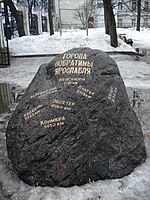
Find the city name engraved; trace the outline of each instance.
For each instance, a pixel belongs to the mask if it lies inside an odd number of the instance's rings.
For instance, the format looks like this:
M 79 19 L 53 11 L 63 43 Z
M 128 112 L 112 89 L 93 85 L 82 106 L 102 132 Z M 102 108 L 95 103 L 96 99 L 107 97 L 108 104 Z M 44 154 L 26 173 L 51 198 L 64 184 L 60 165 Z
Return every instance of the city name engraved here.
M 91 69 L 93 66 L 93 62 L 88 61 L 87 58 L 87 54 L 77 54 L 74 53 L 70 54 L 64 54 L 62 60 L 59 60 L 55 62 L 55 74 L 91 74 Z
M 87 67 L 63 67 L 65 68 L 60 67 L 55 69 L 55 73 L 56 75 L 59 74 L 91 74 L 91 68 Z
M 59 126 L 64 125 L 65 117 L 63 116 L 59 116 L 61 117 L 52 118 L 54 119 L 44 120 L 40 121 L 40 125 L 44 127 L 45 128 L 49 128 Z
M 52 87 L 54 88 L 45 89 L 47 90 L 41 92 L 37 92 L 34 94 L 30 96 L 30 98 L 39 97 L 41 97 L 51 94 L 58 92 L 56 87 Z
M 117 92 L 117 88 L 115 86 L 113 89 L 112 85 L 109 90 L 108 97 L 108 99 L 112 101 L 114 103 L 115 103 Z
M 79 87 L 78 85 L 77 94 L 79 94 L 86 97 L 87 98 L 91 99 L 95 93 L 95 92 L 92 91 L 83 87 L 80 85 Z
M 75 102 L 68 101 L 58 100 L 54 99 L 51 106 L 52 108 L 61 109 L 67 110 L 71 110 L 72 108 L 75 104 Z
M 24 119 L 27 120 L 33 117 L 34 116 L 40 114 L 38 113 L 42 113 L 41 112 L 40 108 L 44 106 L 41 104 L 39 105 L 33 109 L 29 111 L 24 114 Z

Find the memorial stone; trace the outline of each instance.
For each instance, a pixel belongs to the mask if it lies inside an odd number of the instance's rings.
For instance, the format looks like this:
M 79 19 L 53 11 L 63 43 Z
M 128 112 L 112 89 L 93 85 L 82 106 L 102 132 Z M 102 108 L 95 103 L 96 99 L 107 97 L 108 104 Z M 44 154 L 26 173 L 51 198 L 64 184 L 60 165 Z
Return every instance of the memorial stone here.
M 99 50 L 93 50 L 89 48 L 75 48 L 55 57 L 50 63 L 41 66 L 21 99 L 8 124 L 6 135 L 8 155 L 19 177 L 26 183 L 30 185 L 51 186 L 59 186 L 66 187 L 85 184 L 91 181 L 96 181 L 102 179 L 109 179 L 120 178 L 131 173 L 137 166 L 145 161 L 146 154 L 144 141 L 140 123 L 135 113 L 130 105 L 124 84 L 118 68 L 114 60 L 105 53 Z

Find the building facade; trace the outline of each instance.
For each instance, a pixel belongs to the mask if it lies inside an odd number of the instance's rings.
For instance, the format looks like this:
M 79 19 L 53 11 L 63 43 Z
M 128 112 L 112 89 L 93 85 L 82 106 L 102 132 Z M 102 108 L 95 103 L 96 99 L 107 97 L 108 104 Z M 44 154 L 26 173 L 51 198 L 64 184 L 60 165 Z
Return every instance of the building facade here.
M 63 28 L 81 28 L 81 29 L 86 27 L 86 23 L 88 20 L 88 27 L 91 28 L 103 27 L 104 25 L 104 16 L 103 11 L 102 0 L 55 0 L 56 9 L 55 22 L 57 27 L 57 22 L 59 28 L 59 23 L 61 23 L 62 29 Z M 61 19 L 61 22 L 59 20 L 59 15 Z
M 117 19 L 117 27 L 122 28 L 127 28 L 136 27 L 137 23 L 137 0 L 133 0 L 129 1 L 128 0 L 124 0 L 124 4 L 121 0 L 118 1 Z M 141 0 L 141 15 L 140 26 L 145 28 L 150 27 L 150 0 Z
M 59 23 L 61 23 L 62 27 L 63 28 L 85 28 L 86 24 L 86 16 L 88 12 L 88 21 L 91 20 L 88 24 L 89 28 L 95 27 L 93 28 L 104 27 L 104 18 L 103 1 L 101 0 L 55 0 L 56 13 L 55 18 L 55 23 L 58 27 L 59 29 Z M 123 0 L 125 1 L 119 0 L 114 0 L 112 1 L 117 25 L 117 27 L 124 28 L 136 27 L 137 21 L 137 4 L 138 0 Z M 142 3 L 141 8 L 141 27 L 150 27 L 150 0 L 141 0 Z M 59 15 L 61 19 L 61 22 L 59 20 Z

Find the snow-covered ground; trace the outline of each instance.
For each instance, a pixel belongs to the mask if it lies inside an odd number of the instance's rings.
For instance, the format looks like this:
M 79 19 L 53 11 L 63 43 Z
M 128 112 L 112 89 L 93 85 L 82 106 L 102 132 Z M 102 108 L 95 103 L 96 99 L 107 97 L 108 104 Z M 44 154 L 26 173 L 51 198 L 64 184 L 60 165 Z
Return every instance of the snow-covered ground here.
M 123 55 L 118 53 L 110 55 L 117 63 L 121 74 L 125 83 L 130 99 L 132 98 L 133 89 L 134 90 L 138 91 L 142 106 L 141 108 L 136 107 L 135 110 L 141 122 L 147 150 L 147 157 L 146 162 L 139 166 L 130 175 L 120 179 L 112 180 L 100 180 L 96 182 L 87 184 L 80 187 L 76 186 L 68 188 L 61 188 L 57 187 L 53 188 L 49 187 L 32 187 L 27 185 L 18 179 L 12 168 L 8 163 L 5 142 L 5 131 L 7 123 L 11 113 L 6 113 L 0 114 L 0 199 L 5 200 L 5 199 L 18 200 L 100 200 L 150 200 L 150 116 L 150 61 L 147 59 L 133 55 Z M 69 49 L 76 47 L 88 47 L 105 51 L 110 52 L 124 51 L 128 52 L 130 51 L 134 52 L 135 50 L 121 40 L 119 40 L 119 48 L 113 48 L 109 46 L 109 37 L 104 34 L 104 29 L 93 29 L 89 31 L 89 36 L 87 37 L 85 31 L 65 31 L 61 37 L 57 32 L 53 37 L 45 33 L 39 36 L 27 36 L 14 39 L 9 42 L 10 48 L 12 55 L 55 54 L 64 52 Z M 6 82 L 14 85 L 20 89 L 18 91 L 27 87 L 41 64 L 46 62 L 50 62 L 53 57 L 31 57 L 26 58 L 12 58 L 10 68 L 0 68 L 0 82 Z M 126 34 L 126 38 L 132 38 L 134 43 L 134 47 L 150 49 L 150 29 L 144 29 L 139 32 L 132 29 L 118 29 L 118 34 Z
M 89 29 L 88 34 L 88 36 L 86 36 L 86 31 L 84 30 L 72 30 L 64 31 L 61 37 L 59 32 L 57 32 L 52 36 L 49 35 L 49 33 L 43 33 L 42 35 L 34 36 L 26 36 L 19 38 L 15 38 L 11 40 L 9 44 L 10 48 L 10 52 L 14 55 L 24 55 L 45 54 L 53 54 L 62 53 L 70 49 L 78 47 L 89 47 L 95 49 L 99 49 L 108 52 L 113 51 L 117 52 L 122 51 L 136 51 L 120 39 L 119 40 L 119 44 L 117 48 L 114 48 L 109 45 L 109 36 L 104 33 L 104 28 L 100 28 L 98 29 Z M 134 42 L 135 45 L 144 45 L 144 47 L 150 47 L 150 29 L 144 29 L 143 28 L 141 32 L 138 32 L 133 29 L 118 29 L 118 35 L 121 34 L 126 34 L 127 39 L 128 38 L 132 38 Z
M 99 49 L 108 52 L 135 52 L 135 48 L 142 47 L 150 50 L 150 29 L 142 29 L 141 32 L 136 31 L 133 29 L 117 29 L 118 34 L 126 34 L 126 38 L 132 38 L 133 42 L 133 48 L 125 43 L 119 38 L 119 47 L 115 48 L 111 47 L 109 43 L 109 36 L 104 34 L 104 29 L 102 28 L 100 29 L 89 29 L 89 36 L 86 36 L 86 30 L 75 30 L 77 31 L 69 30 L 63 32 L 61 37 L 58 31 L 52 36 L 49 35 L 49 33 L 44 33 L 43 35 L 33 36 L 26 36 L 19 38 L 15 38 L 9 41 L 10 50 L 11 54 L 16 56 L 27 55 L 32 55 L 55 54 L 62 53 L 72 48 L 79 47 L 89 47 L 95 49 Z M 150 77 L 149 68 L 150 60 L 146 62 L 144 59 L 140 59 L 140 63 L 136 58 L 137 57 L 118 55 L 111 55 L 116 61 L 120 70 L 122 76 L 127 87 L 148 88 L 150 87 Z M 38 57 L 34 58 L 18 59 L 13 58 L 11 61 L 11 65 L 10 68 L 4 69 L 0 69 L 0 82 L 5 82 L 16 83 L 26 88 L 41 64 L 44 62 L 50 62 L 52 57 Z

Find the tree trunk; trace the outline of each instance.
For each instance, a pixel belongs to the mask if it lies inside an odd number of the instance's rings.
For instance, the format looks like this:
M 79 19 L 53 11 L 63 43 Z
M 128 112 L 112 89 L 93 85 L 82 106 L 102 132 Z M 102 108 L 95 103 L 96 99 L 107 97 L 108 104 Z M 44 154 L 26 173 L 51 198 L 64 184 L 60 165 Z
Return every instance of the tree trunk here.
M 116 48 L 118 46 L 117 33 L 115 19 L 113 16 L 112 23 L 110 29 L 110 36 L 111 46 Z
M 110 42 L 111 46 L 115 47 L 115 49 L 118 45 L 117 34 L 116 26 L 115 17 L 113 12 L 112 3 L 111 5 L 111 0 L 103 0 L 104 8 L 104 16 L 106 21 L 105 22 L 105 30 L 106 30 L 105 32 L 110 35 Z
M 52 10 L 52 5 L 51 7 L 52 3 L 51 0 L 48 0 L 48 11 L 49 21 L 50 31 L 50 35 L 53 35 L 54 33 L 53 23 Z
M 137 26 L 136 30 L 139 31 L 140 31 L 140 27 L 141 13 L 141 0 L 137 0 Z
M 18 31 L 19 37 L 25 36 L 24 26 L 22 18 L 16 8 L 13 2 L 11 1 L 13 0 L 5 0 L 7 6 L 9 7 L 12 14 L 16 21 Z
M 105 34 L 106 34 L 110 35 L 109 24 L 109 22 L 107 14 L 107 8 L 105 2 L 104 5 L 104 14 L 105 28 Z

